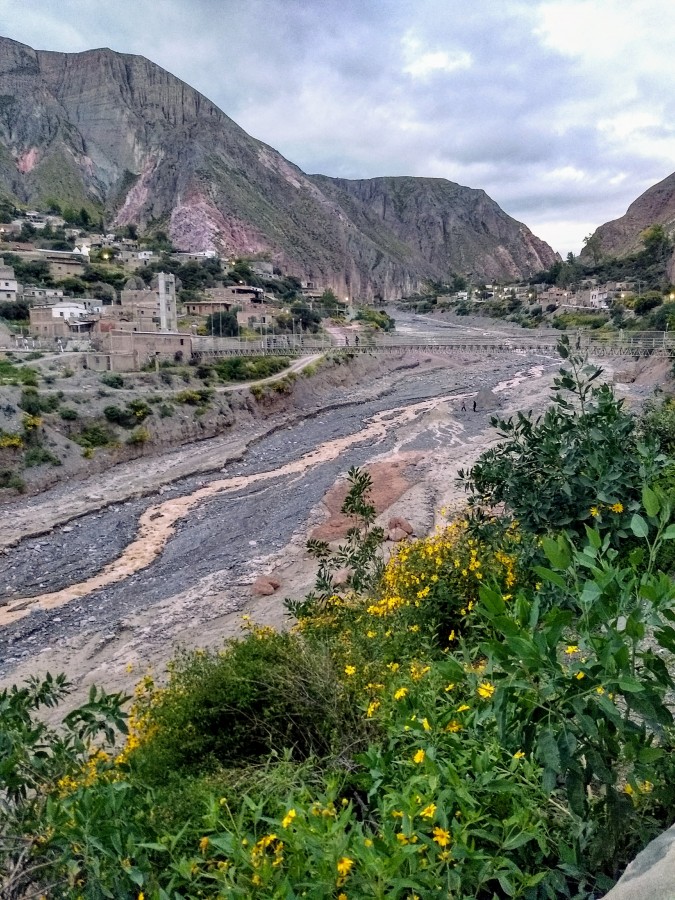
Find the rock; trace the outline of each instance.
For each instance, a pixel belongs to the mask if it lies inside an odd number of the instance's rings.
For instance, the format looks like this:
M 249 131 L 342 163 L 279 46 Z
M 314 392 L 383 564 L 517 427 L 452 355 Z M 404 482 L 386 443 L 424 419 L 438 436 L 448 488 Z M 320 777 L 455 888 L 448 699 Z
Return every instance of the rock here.
M 333 573 L 332 577 L 332 581 L 335 587 L 345 585 L 348 581 L 352 574 L 352 570 L 349 568 L 341 568 Z
M 251 589 L 252 596 L 268 596 L 274 594 L 279 585 L 279 581 L 274 584 L 267 576 L 259 576 L 253 583 Z
M 401 528 L 394 528 L 389 531 L 388 536 L 388 540 L 395 542 L 399 542 L 406 539 L 410 535 L 406 531 Z
M 388 523 L 388 529 L 391 530 L 399 529 L 403 531 L 408 535 L 412 535 L 414 533 L 414 529 L 409 521 L 401 516 L 393 516 Z
M 675 896 L 675 825 L 651 842 L 647 846 L 629 865 L 621 878 L 613 889 L 605 896 L 605 900 L 672 900 Z

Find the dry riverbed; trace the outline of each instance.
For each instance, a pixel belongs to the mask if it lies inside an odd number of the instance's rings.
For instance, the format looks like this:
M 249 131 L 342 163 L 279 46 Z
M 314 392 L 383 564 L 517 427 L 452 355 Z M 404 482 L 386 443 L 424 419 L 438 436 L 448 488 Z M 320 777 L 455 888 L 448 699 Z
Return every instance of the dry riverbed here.
M 281 412 L 229 435 L 179 449 L 162 457 L 122 464 L 89 483 L 63 485 L 4 511 L 0 535 L 0 569 L 6 589 L 0 605 L 0 683 L 8 684 L 40 672 L 67 672 L 80 698 L 91 683 L 127 691 L 149 666 L 160 671 L 178 646 L 217 646 L 241 630 L 241 613 L 277 626 L 284 624 L 283 597 L 300 597 L 311 587 L 315 566 L 305 552 L 305 541 L 312 532 L 333 541 L 345 529 L 339 515 L 340 482 L 351 465 L 372 466 L 374 498 L 384 524 L 393 515 L 405 515 L 420 536 L 440 522 L 438 510 L 460 508 L 464 497 L 453 481 L 459 468 L 466 468 L 495 438 L 489 416 L 545 407 L 558 360 L 529 354 L 513 353 L 490 356 L 416 356 L 369 364 L 368 378 L 324 390 L 313 408 Z M 282 585 L 272 596 L 252 597 L 251 585 L 260 574 L 272 574 Z

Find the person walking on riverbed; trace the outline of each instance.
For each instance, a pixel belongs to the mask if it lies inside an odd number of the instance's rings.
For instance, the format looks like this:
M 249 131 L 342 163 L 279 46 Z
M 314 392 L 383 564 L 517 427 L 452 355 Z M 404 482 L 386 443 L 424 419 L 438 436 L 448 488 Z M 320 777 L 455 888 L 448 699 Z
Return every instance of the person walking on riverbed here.
M 466 407 L 465 402 L 466 401 L 462 400 L 461 411 L 466 412 Z
M 477 410 L 477 403 L 475 399 L 473 402 L 473 412 L 476 412 Z

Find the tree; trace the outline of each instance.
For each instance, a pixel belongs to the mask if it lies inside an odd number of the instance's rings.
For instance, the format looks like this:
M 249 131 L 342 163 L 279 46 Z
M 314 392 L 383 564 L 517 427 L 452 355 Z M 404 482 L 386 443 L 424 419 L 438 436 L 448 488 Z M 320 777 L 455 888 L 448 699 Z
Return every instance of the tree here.
M 458 479 L 472 494 L 469 505 L 492 508 L 502 504 L 526 529 L 538 534 L 561 528 L 584 532 L 584 524 L 592 521 L 599 507 L 619 504 L 626 509 L 637 509 L 643 484 L 651 482 L 666 461 L 657 455 L 656 447 L 641 443 L 635 418 L 624 410 L 623 400 L 617 400 L 610 385 L 596 383 L 603 370 L 586 364 L 582 357 L 571 352 L 569 338 L 563 336 L 557 349 L 567 364 L 554 380 L 553 402 L 544 415 L 536 419 L 529 413 L 505 420 L 493 418 L 492 423 L 504 440 L 482 454 L 469 472 L 459 471 Z
M 595 233 L 587 235 L 583 240 L 584 247 L 592 257 L 595 264 L 597 265 L 602 259 L 603 255 L 600 234 L 596 231 Z
M 228 336 L 237 336 L 239 328 L 236 313 L 233 311 L 215 312 L 208 316 L 206 322 L 206 327 L 208 334 L 221 337 Z
M 644 246 L 644 251 L 648 259 L 654 262 L 663 262 L 672 246 L 672 241 L 662 225 L 658 224 L 654 224 L 642 232 L 641 236 Z

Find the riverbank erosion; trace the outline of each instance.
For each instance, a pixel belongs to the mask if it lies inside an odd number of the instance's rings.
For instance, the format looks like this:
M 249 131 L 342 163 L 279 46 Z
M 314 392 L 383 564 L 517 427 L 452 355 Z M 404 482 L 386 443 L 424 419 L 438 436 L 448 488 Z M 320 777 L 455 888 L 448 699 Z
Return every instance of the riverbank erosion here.
M 240 631 L 242 612 L 251 612 L 257 621 L 284 626 L 284 597 L 301 598 L 313 582 L 315 564 L 304 550 L 307 537 L 330 525 L 336 514 L 335 490 L 351 465 L 371 467 L 380 522 L 403 515 L 420 536 L 434 527 L 440 508 L 458 509 L 464 498 L 454 476 L 497 438 L 488 421 L 495 411 L 508 415 L 520 409 L 543 409 L 558 359 L 513 353 L 490 356 L 403 355 L 382 360 L 359 356 L 347 366 L 329 368 L 318 377 L 297 379 L 289 393 L 273 397 L 265 412 L 245 423 L 234 433 L 176 450 L 161 457 L 143 458 L 118 466 L 93 480 L 71 483 L 13 505 L 11 521 L 0 527 L 0 568 L 6 587 L 0 610 L 0 672 L 5 684 L 33 673 L 64 671 L 76 685 L 75 702 L 93 682 L 114 689 L 130 689 L 142 670 L 162 667 L 178 646 L 217 646 Z M 263 575 L 280 585 L 266 596 L 253 596 L 255 583 Z M 337 540 L 339 529 L 323 533 Z

